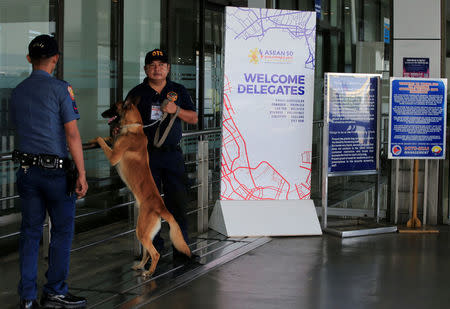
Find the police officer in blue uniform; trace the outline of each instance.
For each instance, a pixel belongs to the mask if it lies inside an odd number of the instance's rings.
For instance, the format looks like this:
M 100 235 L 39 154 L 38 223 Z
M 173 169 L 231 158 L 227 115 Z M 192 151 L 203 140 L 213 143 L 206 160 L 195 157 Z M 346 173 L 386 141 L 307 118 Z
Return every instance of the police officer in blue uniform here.
M 42 234 L 42 229 L 47 211 L 51 221 L 51 240 L 48 257 L 48 269 L 45 275 L 47 279 L 41 298 L 41 305 L 45 307 L 60 308 L 81 308 L 86 306 L 86 299 L 69 294 L 66 279 L 68 275 L 70 252 L 74 230 L 75 200 L 84 196 L 89 188 L 86 179 L 81 140 L 77 125 L 77 121 L 80 117 L 75 101 L 72 88 L 67 82 L 55 79 L 52 75 L 59 58 L 58 45 L 54 38 L 48 35 L 39 35 L 29 43 L 27 59 L 32 65 L 33 70 L 30 76 L 18 85 L 13 91 L 10 105 L 11 119 L 16 129 L 18 140 L 13 156 L 20 165 L 16 175 L 22 211 L 22 219 L 20 239 L 20 280 L 18 289 L 21 308 L 38 308 L 37 297 L 37 273 L 39 244 Z M 68 147 L 73 160 L 68 159 Z M 74 187 L 70 186 L 73 181 Z
M 191 124 L 196 124 L 198 120 L 195 106 L 185 87 L 180 84 L 170 81 L 167 77 L 170 70 L 170 66 L 166 52 L 158 48 L 146 53 L 144 69 L 147 77 L 128 93 L 127 97 L 141 97 L 140 102 L 137 106 L 141 114 L 145 128 L 145 133 L 148 139 L 149 164 L 154 179 L 160 192 L 164 193 L 165 204 L 180 226 L 184 238 L 188 243 L 187 222 L 184 206 L 187 202 L 184 162 L 183 155 L 179 144 L 182 136 L 182 121 Z M 153 244 L 160 253 L 164 247 L 164 242 L 159 233 L 154 237 Z M 184 256 L 173 248 L 174 263 L 185 263 Z M 159 122 L 164 112 L 168 115 L 163 121 Z

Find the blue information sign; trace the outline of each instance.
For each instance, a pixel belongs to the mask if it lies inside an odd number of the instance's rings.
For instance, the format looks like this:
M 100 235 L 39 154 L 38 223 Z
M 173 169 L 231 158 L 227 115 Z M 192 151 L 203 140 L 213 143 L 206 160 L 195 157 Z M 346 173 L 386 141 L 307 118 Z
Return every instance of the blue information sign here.
M 447 85 L 447 79 L 432 79 L 422 78 L 418 79 L 410 78 L 391 78 L 390 111 L 389 158 L 394 159 L 408 158 L 409 159 L 445 159 L 445 153 L 446 104 Z
M 353 173 L 376 172 L 377 166 L 377 118 L 378 96 L 380 75 L 368 74 L 359 74 L 327 73 L 327 91 L 326 96 L 328 111 L 328 173 Z

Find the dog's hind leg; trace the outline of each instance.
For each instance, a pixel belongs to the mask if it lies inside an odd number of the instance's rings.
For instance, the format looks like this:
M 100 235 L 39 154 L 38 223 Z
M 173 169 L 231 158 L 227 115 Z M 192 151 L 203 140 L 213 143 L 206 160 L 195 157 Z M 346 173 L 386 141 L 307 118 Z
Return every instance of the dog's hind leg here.
M 191 257 L 191 252 L 189 247 L 185 241 L 180 228 L 178 224 L 172 214 L 166 209 L 164 209 L 161 213 L 161 217 L 168 222 L 170 229 L 169 235 L 172 242 L 175 248 L 180 252 L 184 254 L 189 257 Z
M 143 270 L 150 257 L 147 250 L 144 247 L 143 250 L 143 255 L 142 259 L 140 263 L 133 266 L 132 267 L 133 270 Z
M 160 255 L 153 245 L 152 240 L 159 230 L 161 226 L 161 219 L 156 213 L 152 212 L 149 214 L 144 214 L 140 213 L 138 218 L 138 222 L 136 230 L 138 238 L 150 256 L 151 260 L 151 264 L 149 270 L 142 273 L 142 276 L 151 276 L 155 270 L 160 257 Z

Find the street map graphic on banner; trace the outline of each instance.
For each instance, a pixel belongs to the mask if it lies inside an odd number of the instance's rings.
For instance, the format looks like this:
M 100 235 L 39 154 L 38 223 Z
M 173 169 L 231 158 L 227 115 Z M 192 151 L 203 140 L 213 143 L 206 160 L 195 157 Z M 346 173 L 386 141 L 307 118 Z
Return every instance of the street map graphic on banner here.
M 314 83 L 316 12 L 306 12 L 282 10 L 226 7 L 224 99 L 222 135 L 221 190 L 221 200 L 276 200 L 309 199 L 311 187 L 312 115 L 313 109 Z

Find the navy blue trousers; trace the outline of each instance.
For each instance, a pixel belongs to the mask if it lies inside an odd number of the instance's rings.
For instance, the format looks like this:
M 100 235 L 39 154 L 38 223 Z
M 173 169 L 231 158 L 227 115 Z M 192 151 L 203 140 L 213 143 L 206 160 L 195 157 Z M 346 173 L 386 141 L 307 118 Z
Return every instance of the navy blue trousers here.
M 64 295 L 68 292 L 66 281 L 69 269 L 70 253 L 74 230 L 75 203 L 76 195 L 68 196 L 66 188 L 66 174 L 64 170 L 58 169 L 53 170 L 36 167 L 31 167 L 25 172 L 21 167 L 17 172 L 17 186 L 20 198 L 22 211 L 22 219 L 20 239 L 20 280 L 18 288 L 19 295 L 23 299 L 32 300 L 37 298 L 37 276 L 39 245 L 42 235 L 44 221 L 47 211 L 51 220 L 51 239 L 48 256 L 48 269 L 46 273 L 47 282 L 43 288 L 44 293 Z
M 151 172 L 160 193 L 164 193 L 164 201 L 168 210 L 170 211 L 179 225 L 185 240 L 188 244 L 187 221 L 185 211 L 185 205 L 187 202 L 187 196 L 185 180 L 185 172 L 183 155 L 181 151 L 169 151 L 165 152 L 151 151 L 149 154 L 149 160 Z M 164 247 L 164 242 L 159 233 L 153 238 L 153 244 L 160 253 Z

